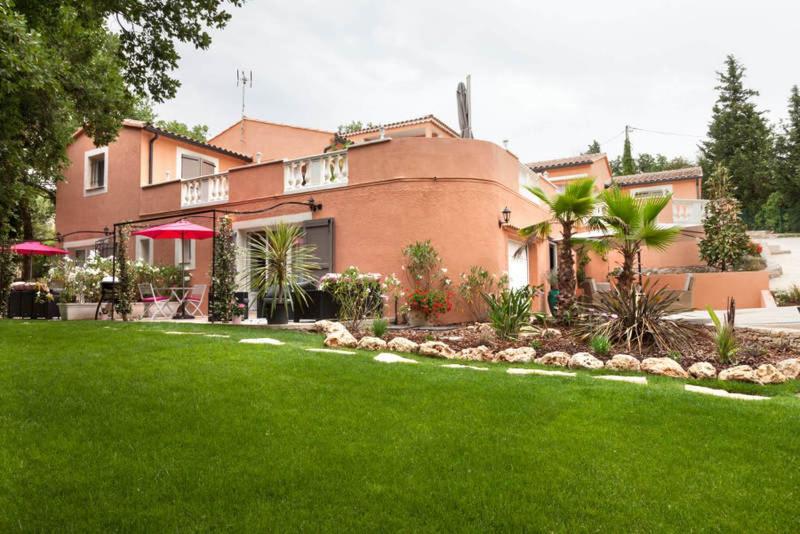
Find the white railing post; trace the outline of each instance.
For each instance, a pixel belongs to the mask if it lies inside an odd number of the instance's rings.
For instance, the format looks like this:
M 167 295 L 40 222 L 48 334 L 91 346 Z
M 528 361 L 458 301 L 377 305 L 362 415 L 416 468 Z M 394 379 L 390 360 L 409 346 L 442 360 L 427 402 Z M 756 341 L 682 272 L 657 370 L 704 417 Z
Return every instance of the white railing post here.
M 529 191 L 527 187 L 539 187 L 541 175 L 533 171 L 521 162 L 519 163 L 518 182 L 518 189 L 519 193 L 529 200 L 537 204 L 541 205 L 541 200 Z
M 348 171 L 347 154 L 346 150 L 297 159 L 284 162 L 284 193 L 288 193 L 323 188 L 340 187 L 348 184 Z
M 213 203 L 226 202 L 229 197 L 229 182 L 227 173 L 216 174 L 203 176 L 181 180 L 181 207 L 184 208 Z
M 705 217 L 705 207 L 709 201 L 702 199 L 678 199 L 672 198 L 672 222 L 676 224 L 693 226 L 702 224 Z

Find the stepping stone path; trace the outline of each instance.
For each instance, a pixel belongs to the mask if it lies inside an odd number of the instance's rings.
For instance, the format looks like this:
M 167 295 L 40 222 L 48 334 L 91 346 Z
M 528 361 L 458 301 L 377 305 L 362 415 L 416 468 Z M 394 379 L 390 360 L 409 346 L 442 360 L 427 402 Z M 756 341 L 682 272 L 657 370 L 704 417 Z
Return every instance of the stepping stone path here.
M 440 366 L 442 367 L 456 369 L 469 369 L 479 371 L 488 371 L 488 368 L 468 365 L 456 364 L 445 364 Z
M 726 398 L 729 398 L 743 400 L 769 400 L 771 397 L 764 396 L 733 393 L 723 390 L 686 384 L 684 387 L 686 391 L 709 395 Z
M 205 334 L 205 337 L 214 338 L 230 338 L 230 336 L 229 335 L 217 334 Z
M 602 380 L 623 382 L 643 385 L 647 385 L 647 380 L 645 377 L 637 376 L 608 375 L 599 375 L 597 376 L 593 376 L 593 378 Z
M 342 350 L 337 349 L 317 348 L 305 348 L 304 350 L 311 352 L 320 353 L 326 353 L 346 355 L 355 355 L 356 353 L 352 351 Z
M 378 362 L 385 363 L 408 363 L 415 364 L 420 363 L 416 360 L 410 359 L 393 354 L 389 353 L 381 353 L 374 357 L 373 359 Z
M 284 343 L 276 339 L 270 338 L 251 338 L 247 339 L 240 339 L 239 343 L 250 344 L 254 344 L 279 345 L 284 345 Z
M 204 335 L 203 333 L 199 332 L 194 332 L 174 331 L 166 331 L 163 333 L 170 335 Z
M 507 370 L 507 374 L 518 375 L 535 375 L 546 376 L 569 377 L 575 377 L 577 373 L 570 372 L 558 371 L 554 371 L 535 369 L 531 369 L 511 368 Z

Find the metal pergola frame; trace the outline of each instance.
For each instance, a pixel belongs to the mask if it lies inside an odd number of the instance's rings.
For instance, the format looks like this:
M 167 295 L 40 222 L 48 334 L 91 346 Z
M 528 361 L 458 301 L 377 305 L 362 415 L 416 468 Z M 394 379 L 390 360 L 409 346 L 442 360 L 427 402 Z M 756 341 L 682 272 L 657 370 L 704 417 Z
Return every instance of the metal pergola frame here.
M 269 207 L 253 210 L 235 210 L 211 208 L 145 218 L 132 221 L 117 222 L 113 224 L 112 239 L 112 279 L 116 284 L 116 271 L 117 239 L 118 229 L 123 226 L 133 226 L 139 224 L 170 219 L 200 218 L 211 219 L 214 234 L 212 238 L 211 279 L 209 286 L 209 294 L 208 305 L 210 306 L 214 299 L 213 290 L 213 281 L 215 276 L 217 225 L 217 217 L 228 215 L 250 215 L 268 212 L 277 208 L 289 205 L 295 205 L 309 208 L 312 213 L 322 210 L 323 206 L 312 197 L 305 201 L 283 201 Z M 112 320 L 116 303 L 116 289 L 112 291 L 111 310 Z M 213 315 L 209 313 L 209 320 L 213 322 Z

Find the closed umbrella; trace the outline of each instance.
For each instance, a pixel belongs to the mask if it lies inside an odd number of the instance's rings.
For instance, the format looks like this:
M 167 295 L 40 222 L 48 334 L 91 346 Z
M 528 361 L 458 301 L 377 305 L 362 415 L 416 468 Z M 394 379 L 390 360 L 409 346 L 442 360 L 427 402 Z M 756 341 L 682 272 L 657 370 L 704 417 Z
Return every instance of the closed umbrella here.
M 458 120 L 461 131 L 461 137 L 464 138 L 472 139 L 473 135 L 471 125 L 471 100 L 470 89 L 462 82 L 460 82 L 457 87 Z M 469 85 L 469 76 L 467 79 Z
M 181 220 L 176 222 L 168 223 L 132 232 L 132 235 L 139 235 L 155 239 L 181 239 L 181 287 L 184 283 L 185 255 L 184 239 L 191 239 L 201 240 L 211 238 L 216 234 L 212 229 L 192 223 L 187 220 Z M 195 318 L 192 315 L 186 314 L 184 301 L 182 303 L 178 313 L 172 318 L 185 319 Z
M 47 256 L 60 255 L 67 255 L 68 251 L 58 248 L 43 244 L 37 241 L 29 241 L 10 246 L 10 250 L 15 253 L 21 255 L 43 255 Z M 32 278 L 32 274 L 33 266 L 31 261 L 29 276 L 29 278 Z

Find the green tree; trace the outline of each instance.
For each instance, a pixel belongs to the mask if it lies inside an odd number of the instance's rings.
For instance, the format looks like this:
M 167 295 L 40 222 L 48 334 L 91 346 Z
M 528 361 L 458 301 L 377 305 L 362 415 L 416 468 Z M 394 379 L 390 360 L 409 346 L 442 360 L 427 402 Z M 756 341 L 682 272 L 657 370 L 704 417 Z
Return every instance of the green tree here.
M 616 250 L 621 254 L 623 261 L 618 279 L 620 291 L 626 292 L 632 286 L 634 278 L 634 262 L 643 246 L 662 251 L 667 249 L 675 240 L 680 232 L 678 228 L 659 225 L 656 219 L 671 200 L 671 195 L 641 199 L 637 199 L 623 192 L 617 186 L 604 190 L 600 197 L 601 202 L 605 203 L 605 213 L 600 219 L 600 224 L 611 234 L 604 239 L 604 243 L 607 248 Z
M 632 155 L 632 149 L 627 126 L 626 125 L 624 147 L 621 163 L 622 167 L 621 170 L 623 175 L 629 175 L 637 173 L 636 163 Z
M 215 240 L 214 276 L 212 280 L 212 286 L 210 306 L 210 315 L 217 321 L 230 321 L 232 317 L 236 286 L 236 249 L 230 216 L 224 216 L 220 221 L 219 232 Z
M 590 177 L 574 181 L 566 185 L 564 191 L 550 198 L 539 187 L 528 187 L 529 191 L 543 201 L 550 209 L 551 219 L 520 229 L 519 234 L 526 239 L 526 244 L 548 239 L 551 234 L 554 225 L 558 225 L 561 231 L 562 239 L 559 244 L 558 257 L 558 290 L 559 288 L 557 315 L 562 322 L 568 319 L 573 310 L 575 302 L 576 279 L 572 237 L 576 229 L 582 226 L 594 224 L 593 211 L 597 200 L 594 191 L 594 179 Z
M 584 154 L 597 154 L 601 153 L 601 147 L 598 141 L 597 140 L 593 140 L 593 141 L 589 146 L 588 144 L 587 150 Z
M 354 120 L 349 123 L 340 125 L 338 126 L 337 131 L 339 134 L 344 135 L 360 131 L 364 129 L 368 129 L 377 127 L 378 125 L 371 122 L 365 124 L 360 121 L 356 121 Z
M 774 220 L 777 215 L 781 230 L 800 231 L 800 93 L 796 84 L 791 90 L 788 108 L 788 120 L 782 121 L 780 133 L 776 137 L 775 185 L 778 195 L 771 195 L 764 207 L 772 212 L 768 215 L 764 213 L 764 218 L 770 218 Z
M 704 236 L 701 240 L 699 246 L 701 258 L 710 266 L 726 271 L 735 268 L 746 254 L 749 238 L 746 234 L 746 228 L 740 216 L 741 204 L 735 196 L 735 190 L 728 170 L 722 164 L 717 164 L 712 174 L 707 181 L 706 191 L 710 198 L 705 212 L 704 229 Z
M 759 92 L 743 87 L 745 69 L 732 54 L 726 58 L 724 71 L 717 72 L 719 83 L 715 88 L 718 92 L 718 98 L 712 109 L 712 116 L 707 135 L 708 139 L 700 144 L 704 174 L 708 176 L 712 174 L 717 165 L 722 165 L 728 170 L 735 194 L 743 206 L 742 217 L 749 226 L 754 224 L 756 215 L 774 189 L 772 182 L 773 142 L 771 130 L 762 112 L 757 110 L 753 99 Z
M 153 108 L 152 102 L 147 99 L 138 99 L 133 106 L 133 110 L 128 118 L 134 119 L 149 123 L 157 127 L 170 132 L 187 137 L 199 142 L 206 142 L 208 135 L 208 126 L 204 124 L 198 124 L 194 126 L 189 126 L 185 123 L 174 120 L 167 120 L 159 119 Z
M 660 153 L 654 154 L 644 153 L 640 153 L 637 158 L 636 165 L 640 173 L 658 172 L 684 168 L 692 166 L 693 162 L 681 156 L 670 158 Z

